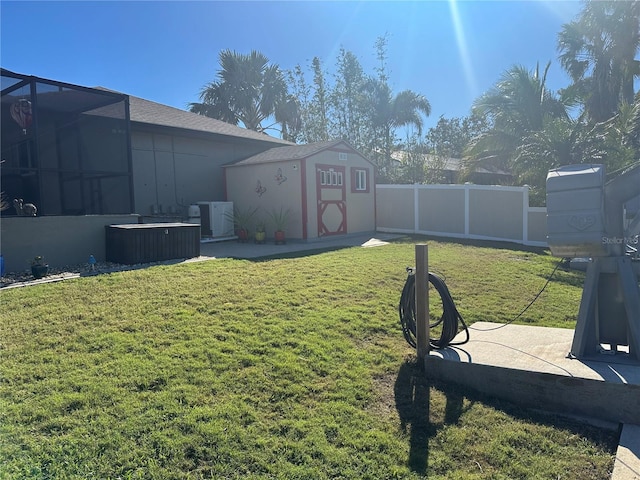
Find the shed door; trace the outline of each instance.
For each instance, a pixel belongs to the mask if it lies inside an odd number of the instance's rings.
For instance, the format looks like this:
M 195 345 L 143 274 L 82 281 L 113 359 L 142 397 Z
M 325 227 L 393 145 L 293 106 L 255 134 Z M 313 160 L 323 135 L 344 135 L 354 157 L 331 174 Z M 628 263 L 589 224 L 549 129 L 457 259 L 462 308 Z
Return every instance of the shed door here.
M 346 200 L 346 179 L 344 166 L 326 165 L 316 165 L 316 178 L 318 233 L 319 237 L 346 233 L 347 229 Z

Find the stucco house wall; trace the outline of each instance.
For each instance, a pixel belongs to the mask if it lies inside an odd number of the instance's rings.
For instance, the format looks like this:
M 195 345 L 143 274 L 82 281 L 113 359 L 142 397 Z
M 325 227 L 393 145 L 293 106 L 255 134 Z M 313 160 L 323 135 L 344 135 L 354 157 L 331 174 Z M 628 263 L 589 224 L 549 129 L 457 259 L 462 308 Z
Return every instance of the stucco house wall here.
M 130 96 L 132 165 L 135 212 L 142 215 L 175 213 L 186 215 L 187 206 L 200 201 L 226 201 L 223 165 L 235 162 L 257 154 L 278 145 L 294 145 L 289 142 L 245 129 L 221 121 Z
M 53 216 L 31 217 L 2 217 L 0 224 L 0 237 L 6 272 L 14 272 L 28 270 L 32 259 L 36 256 L 43 256 L 52 267 L 85 263 L 92 254 L 98 262 L 105 261 L 105 226 L 113 224 L 127 224 L 138 223 L 139 219 L 138 215 L 89 215 L 87 216 Z
M 225 184 L 222 166 L 227 163 L 256 153 L 255 149 L 250 149 L 227 142 L 190 138 L 183 135 L 156 133 L 133 130 L 132 135 L 132 162 L 134 189 L 135 212 L 144 215 L 155 213 L 183 213 L 184 208 L 199 201 L 225 201 Z

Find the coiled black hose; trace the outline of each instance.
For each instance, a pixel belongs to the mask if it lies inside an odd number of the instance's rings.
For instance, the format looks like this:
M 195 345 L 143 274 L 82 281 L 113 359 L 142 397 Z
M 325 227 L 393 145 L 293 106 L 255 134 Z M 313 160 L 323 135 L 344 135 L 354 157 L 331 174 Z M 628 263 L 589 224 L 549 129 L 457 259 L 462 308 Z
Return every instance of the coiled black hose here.
M 443 308 L 442 316 L 434 323 L 430 323 L 430 329 L 442 325 L 440 338 L 430 338 L 430 344 L 432 348 L 441 349 L 451 345 L 461 345 L 469 341 L 469 332 L 463 318 L 458 311 L 446 285 L 443 279 L 433 273 L 429 272 L 428 279 L 440 296 Z M 416 347 L 415 277 L 415 272 L 413 268 L 407 267 L 408 276 L 401 295 L 399 306 L 399 315 L 404 337 L 411 347 Z M 466 340 L 453 342 L 461 324 L 466 335 Z

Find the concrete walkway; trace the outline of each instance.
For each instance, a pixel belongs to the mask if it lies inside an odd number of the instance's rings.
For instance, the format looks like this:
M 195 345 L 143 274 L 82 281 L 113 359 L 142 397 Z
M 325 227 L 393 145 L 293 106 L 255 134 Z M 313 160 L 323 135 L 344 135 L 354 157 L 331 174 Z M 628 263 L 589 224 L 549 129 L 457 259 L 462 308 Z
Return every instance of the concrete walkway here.
M 241 243 L 236 240 L 231 240 L 211 242 L 202 242 L 200 247 L 201 257 L 220 258 L 252 259 L 266 257 L 284 256 L 298 253 L 302 254 L 317 251 L 358 246 L 365 247 L 371 247 L 385 245 L 391 240 L 404 237 L 401 234 L 373 233 L 345 235 L 324 238 L 312 241 L 289 241 L 285 244 L 275 245 L 273 241 L 268 241 L 263 244 L 256 244 L 252 242 Z
M 618 448 L 616 454 L 614 469 L 611 480 L 640 480 L 640 425 L 624 424 L 622 430 Z

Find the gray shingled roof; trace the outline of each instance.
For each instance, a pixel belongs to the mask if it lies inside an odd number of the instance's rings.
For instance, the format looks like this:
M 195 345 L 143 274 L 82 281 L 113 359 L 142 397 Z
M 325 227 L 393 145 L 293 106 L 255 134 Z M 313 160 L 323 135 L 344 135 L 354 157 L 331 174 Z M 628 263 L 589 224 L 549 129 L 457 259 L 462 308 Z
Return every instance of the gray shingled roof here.
M 129 98 L 131 122 L 169 127 L 241 138 L 288 145 L 294 145 L 294 143 L 265 134 L 236 126 L 226 122 L 165 105 L 127 94 Z M 103 87 L 94 88 L 117 93 L 122 93 Z
M 178 128 L 183 129 L 217 134 L 289 145 L 294 143 L 240 127 L 225 122 L 190 112 L 129 95 L 130 103 L 130 120 L 134 122 Z
M 349 146 L 342 140 L 332 140 L 302 145 L 295 145 L 280 147 L 275 147 L 245 159 L 226 166 L 229 167 L 273 162 L 293 160 L 303 159 L 326 149 L 342 143 L 346 146 Z
M 423 154 L 422 157 L 423 161 L 428 165 L 433 164 L 446 171 L 458 172 L 463 169 L 462 161 L 461 159 L 449 157 L 441 160 L 436 156 L 431 154 Z M 488 167 L 478 166 L 473 169 L 475 173 L 491 174 L 507 176 L 511 176 L 512 174 L 497 167 Z M 391 158 L 401 163 L 407 154 L 407 151 L 396 151 L 391 154 Z
M 72 88 L 82 89 L 82 92 L 76 91 L 76 97 L 84 91 L 84 95 L 92 90 L 99 90 L 128 96 L 130 104 L 130 118 L 132 122 L 152 125 L 156 125 L 194 131 L 285 145 L 295 145 L 294 143 L 264 134 L 243 128 L 221 121 L 176 108 L 154 102 L 103 87 L 84 87 L 22 74 L 18 74 L 2 68 L 2 75 L 18 76 L 23 79 L 30 78 L 37 80 L 54 83 L 61 86 L 68 85 Z M 107 105 L 85 112 L 92 114 L 122 118 L 122 111 L 118 105 Z M 90 102 L 84 107 L 91 108 Z M 52 92 L 60 96 L 60 92 Z

